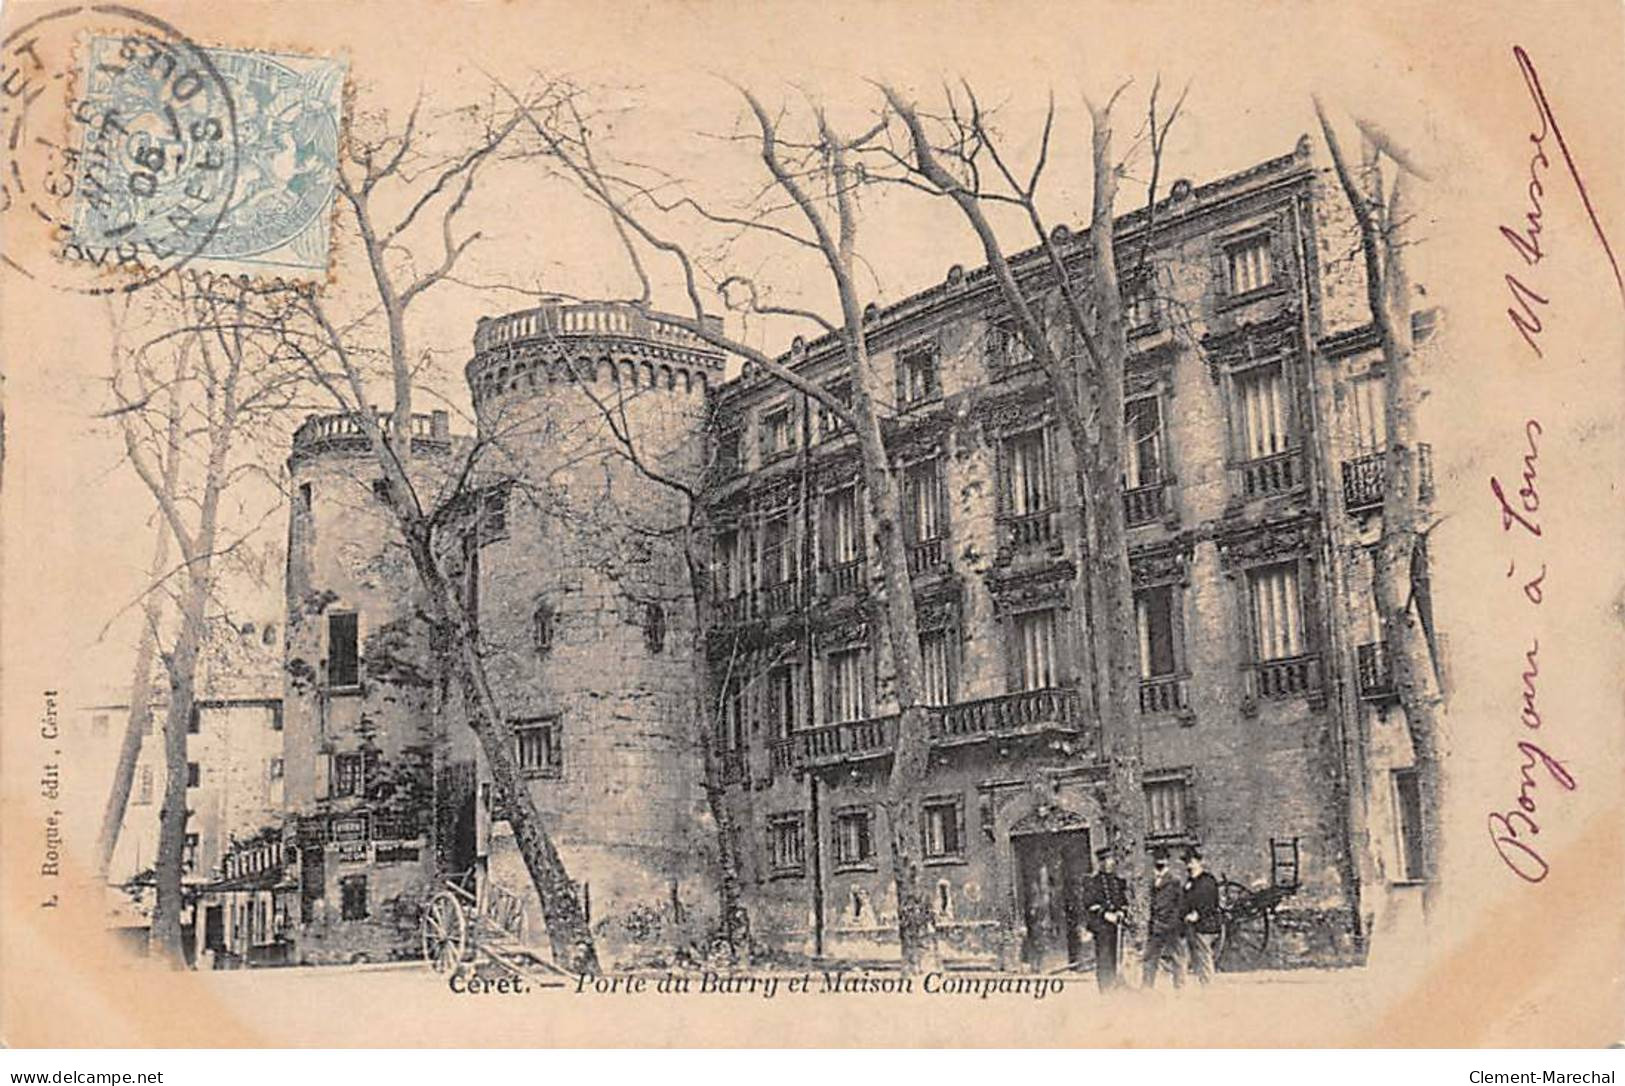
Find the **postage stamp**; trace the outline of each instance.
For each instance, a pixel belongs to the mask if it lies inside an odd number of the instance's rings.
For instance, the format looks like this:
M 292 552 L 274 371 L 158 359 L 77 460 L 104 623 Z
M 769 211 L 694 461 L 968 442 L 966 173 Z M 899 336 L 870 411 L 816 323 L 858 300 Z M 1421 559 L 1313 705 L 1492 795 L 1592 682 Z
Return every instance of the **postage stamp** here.
M 230 114 L 221 123 L 201 78 L 175 77 L 165 54 L 139 39 L 96 35 L 86 49 L 81 117 L 98 119 L 84 127 L 81 151 L 87 183 L 77 187 L 71 238 L 85 252 L 125 241 L 161 246 L 169 233 L 194 231 L 200 221 L 194 206 L 218 198 L 220 185 L 231 184 L 224 205 L 196 246 L 193 267 L 214 271 L 308 277 L 325 274 L 330 240 L 330 209 L 335 192 L 345 64 L 339 59 L 203 47 Z M 228 183 L 225 169 L 228 152 L 235 157 L 235 174 Z

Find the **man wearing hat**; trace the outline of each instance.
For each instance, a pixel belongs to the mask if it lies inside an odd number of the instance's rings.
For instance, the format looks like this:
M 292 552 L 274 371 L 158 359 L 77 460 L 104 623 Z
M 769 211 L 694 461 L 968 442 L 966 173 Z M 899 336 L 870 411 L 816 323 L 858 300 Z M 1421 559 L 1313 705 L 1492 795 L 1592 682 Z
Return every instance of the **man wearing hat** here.
M 1098 869 L 1087 881 L 1084 888 L 1085 924 L 1092 935 L 1095 948 L 1097 985 L 1102 992 L 1119 987 L 1118 965 L 1121 943 L 1121 924 L 1127 914 L 1128 892 L 1125 880 L 1115 873 L 1116 857 L 1109 845 L 1096 851 Z
M 1221 930 L 1221 915 L 1219 907 L 1219 888 L 1214 876 L 1204 870 L 1200 850 L 1191 847 L 1186 853 L 1187 878 L 1182 887 L 1182 908 L 1186 940 L 1192 967 L 1200 983 L 1208 984 L 1213 974 L 1215 963 L 1215 950 Z
M 1153 879 L 1150 891 L 1150 912 L 1148 938 L 1141 986 L 1147 989 L 1154 987 L 1160 965 L 1166 960 L 1176 989 L 1182 986 L 1184 971 L 1184 933 L 1183 910 L 1184 899 L 1182 882 L 1169 871 L 1169 853 L 1164 847 L 1153 850 Z

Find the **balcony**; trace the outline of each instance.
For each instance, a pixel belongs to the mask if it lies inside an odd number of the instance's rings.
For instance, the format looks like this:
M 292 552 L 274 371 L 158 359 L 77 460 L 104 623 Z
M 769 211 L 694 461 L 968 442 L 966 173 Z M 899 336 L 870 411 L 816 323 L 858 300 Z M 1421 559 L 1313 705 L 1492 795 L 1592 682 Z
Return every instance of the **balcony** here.
M 1039 549 L 1059 541 L 1055 523 L 1055 510 L 1046 510 L 1038 512 L 1020 515 L 1007 515 L 1001 519 L 1009 546 L 1017 551 Z
M 1124 497 L 1126 526 L 1133 527 L 1153 523 L 1162 519 L 1167 511 L 1166 486 L 1162 481 L 1148 485 L 1126 491 Z
M 1259 662 L 1253 665 L 1255 695 L 1262 699 L 1275 699 L 1318 694 L 1322 687 L 1321 663 L 1318 655 L 1309 654 Z
M 891 716 L 825 725 L 801 732 L 802 748 L 807 765 L 823 766 L 889 755 L 895 747 L 898 716 Z
M 854 594 L 863 580 L 863 559 L 860 557 L 854 560 L 833 565 L 827 571 L 828 594 L 832 596 Z
M 944 565 L 944 539 L 938 538 L 909 544 L 908 555 L 908 566 L 910 574 L 916 576 L 931 572 Z
M 1345 510 L 1350 513 L 1366 511 L 1382 507 L 1386 486 L 1386 451 L 1380 451 L 1343 461 L 1341 468 Z
M 1177 676 L 1159 676 L 1141 680 L 1139 690 L 1140 713 L 1150 715 L 1182 712 L 1188 709 L 1187 689 L 1185 678 Z
M 928 741 L 932 747 L 959 746 L 993 739 L 1032 735 L 1047 731 L 1082 732 L 1085 724 L 1079 692 L 1072 688 L 1047 688 L 929 708 Z M 808 766 L 821 767 L 888 756 L 895 750 L 899 716 L 895 715 L 824 725 L 796 733 L 801 745 L 797 752 Z
M 791 580 L 765 587 L 761 593 L 762 609 L 764 614 L 769 615 L 785 614 L 794 611 L 801 602 L 800 581 Z
M 988 738 L 1028 734 L 1042 730 L 1079 731 L 1082 722 L 1081 701 L 1077 689 L 1050 687 L 953 704 L 940 709 L 932 727 L 932 741 L 937 744 L 951 745 Z
M 1396 697 L 1390 657 L 1385 642 L 1378 641 L 1358 645 L 1356 651 L 1358 693 L 1362 700 L 1380 701 Z
M 775 779 L 788 777 L 801 767 L 803 763 L 801 743 L 795 738 L 784 738 L 770 741 L 768 745 L 770 767 L 772 775 Z
M 1299 452 L 1294 450 L 1245 462 L 1239 466 L 1242 498 L 1251 499 L 1289 493 L 1302 487 L 1305 481 L 1303 463 Z

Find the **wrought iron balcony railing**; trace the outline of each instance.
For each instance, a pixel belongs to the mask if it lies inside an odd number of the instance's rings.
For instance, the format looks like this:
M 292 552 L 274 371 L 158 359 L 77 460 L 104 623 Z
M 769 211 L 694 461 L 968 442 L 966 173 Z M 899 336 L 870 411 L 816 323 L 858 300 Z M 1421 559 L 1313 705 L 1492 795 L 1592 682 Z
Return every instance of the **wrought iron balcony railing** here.
M 1186 680 L 1180 676 L 1159 676 L 1141 680 L 1139 691 L 1140 711 L 1144 714 L 1170 713 L 1182 711 L 1188 708 Z
M 1166 483 L 1158 482 L 1126 491 L 1124 495 L 1125 511 L 1125 519 L 1127 526 L 1132 527 L 1153 523 L 1163 518 L 1167 508 L 1166 497 Z
M 1377 701 L 1394 697 L 1396 693 L 1394 684 L 1390 657 L 1385 642 L 1379 641 L 1358 645 L 1356 651 L 1358 690 L 1361 699 Z
M 1383 504 L 1386 487 L 1386 451 L 1380 451 L 1343 461 L 1341 468 L 1345 511 L 1352 513 L 1380 508 Z
M 1044 547 L 1057 540 L 1054 509 L 1020 515 L 1006 515 L 1002 519 L 1009 545 L 1017 551 Z
M 1242 497 L 1249 499 L 1287 493 L 1301 488 L 1305 482 L 1302 457 L 1296 449 L 1244 462 L 1239 466 Z
M 921 575 L 943 566 L 944 540 L 938 538 L 911 543 L 907 554 L 910 575 Z
M 1322 689 L 1322 673 L 1320 657 L 1315 653 L 1258 662 L 1253 665 L 1254 693 L 1259 698 L 1272 699 L 1314 694 Z

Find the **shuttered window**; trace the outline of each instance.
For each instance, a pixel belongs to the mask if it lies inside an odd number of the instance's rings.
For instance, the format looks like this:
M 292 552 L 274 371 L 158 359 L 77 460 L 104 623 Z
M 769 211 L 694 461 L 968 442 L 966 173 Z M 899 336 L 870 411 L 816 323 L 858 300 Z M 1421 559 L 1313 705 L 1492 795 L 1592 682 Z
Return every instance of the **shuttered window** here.
M 1128 402 L 1126 410 L 1126 419 L 1129 444 L 1126 467 L 1126 485 L 1129 490 L 1161 483 L 1163 477 L 1162 428 L 1159 403 L 1153 396 Z
M 1245 371 L 1235 376 L 1234 383 L 1243 458 L 1253 460 L 1271 456 L 1289 451 L 1291 434 L 1289 404 L 1279 365 L 1270 365 Z
M 1012 677 L 1015 690 L 1037 690 L 1057 685 L 1058 677 L 1055 638 L 1055 612 L 1051 610 L 1039 610 L 1016 615 L 1013 622 L 1014 673 Z
M 1047 445 L 1044 430 L 1035 430 L 1008 438 L 1005 443 L 1006 479 L 1006 491 L 1010 513 L 1018 517 L 1046 511 L 1052 508 L 1052 493 Z
M 1229 248 L 1227 254 L 1231 294 L 1243 294 L 1269 286 L 1273 280 L 1269 237 L 1258 237 Z
M 1306 650 L 1298 568 L 1294 562 L 1253 570 L 1249 576 L 1251 590 L 1257 651 L 1260 662 L 1301 656 Z
M 953 700 L 957 666 L 954 638 L 949 630 L 933 630 L 922 632 L 920 642 L 923 664 L 922 687 L 923 704 L 938 706 L 951 704 Z
M 1178 669 L 1177 630 L 1174 613 L 1175 591 L 1171 586 L 1161 586 L 1136 593 L 1135 600 L 1139 642 L 1140 677 L 1147 679 L 1175 674 Z
M 826 710 L 826 722 L 832 723 L 865 719 L 868 715 L 866 685 L 864 681 L 865 653 L 861 648 L 829 654 L 827 659 Z
M 939 463 L 935 458 L 909 466 L 905 476 L 906 519 L 911 542 L 920 542 L 944 538 L 946 527 L 939 476 Z

